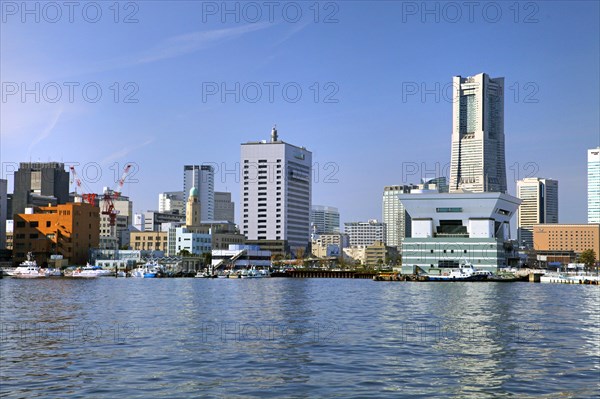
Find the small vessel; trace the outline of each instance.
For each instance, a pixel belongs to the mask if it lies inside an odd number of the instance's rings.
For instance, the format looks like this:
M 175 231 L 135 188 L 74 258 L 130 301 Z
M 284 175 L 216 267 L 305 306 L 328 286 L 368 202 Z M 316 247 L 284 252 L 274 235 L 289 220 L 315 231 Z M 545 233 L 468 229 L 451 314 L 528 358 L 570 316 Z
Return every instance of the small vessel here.
M 10 276 L 17 278 L 33 278 L 46 277 L 43 271 L 40 271 L 40 269 L 37 265 L 37 262 L 33 259 L 33 255 L 30 251 L 27 255 L 27 259 L 21 263 L 18 267 L 13 270 L 5 272 Z
M 143 266 L 138 267 L 131 272 L 131 277 L 138 278 L 154 278 L 158 277 L 163 274 L 163 268 L 154 258 L 150 258 Z
M 43 272 L 46 278 L 47 277 L 58 277 L 62 276 L 62 273 L 60 269 L 52 268 L 48 268 L 46 269 L 41 269 L 41 272 Z
M 440 275 L 427 275 L 429 281 L 479 281 L 486 280 L 494 275 L 490 271 L 478 270 L 474 268 L 471 264 L 462 264 L 459 268 L 453 269 L 449 272 L 444 272 Z
M 99 277 L 114 276 L 114 272 L 110 271 L 111 270 L 106 270 L 99 266 L 93 266 L 88 263 L 85 267 L 75 269 L 71 275 L 71 277 L 84 278 L 94 278 Z

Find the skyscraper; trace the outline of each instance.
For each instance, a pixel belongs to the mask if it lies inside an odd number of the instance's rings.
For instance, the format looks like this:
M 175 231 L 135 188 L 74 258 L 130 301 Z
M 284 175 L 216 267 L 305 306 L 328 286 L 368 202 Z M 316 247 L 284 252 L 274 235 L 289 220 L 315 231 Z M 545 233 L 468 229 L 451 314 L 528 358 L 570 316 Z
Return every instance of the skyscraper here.
M 199 201 L 201 204 L 201 221 L 210 221 L 214 220 L 214 170 L 212 166 L 208 165 L 184 165 L 183 204 L 187 203 L 189 193 L 192 187 L 196 187 L 198 189 L 199 197 Z
M 600 223 L 600 147 L 588 150 L 588 194 L 588 223 Z
M 3 179 L 0 179 L 0 249 L 6 248 L 6 231 L 7 209 L 7 203 L 8 205 L 7 196 L 7 180 Z
M 393 186 L 384 186 L 382 205 L 382 215 L 386 228 L 386 242 L 388 246 L 401 247 L 402 241 L 405 237 L 410 237 L 411 220 L 399 198 L 399 194 L 411 193 L 411 189 L 418 188 L 418 186 L 410 185 L 397 185 Z
M 471 77 L 463 78 L 457 75 L 453 79 L 453 117 L 450 180 L 449 192 L 459 192 L 463 190 L 474 192 L 498 192 L 505 193 L 507 189 L 506 176 L 504 130 L 504 78 L 490 78 L 485 72 Z
M 287 246 L 293 252 L 301 248 L 305 250 L 310 240 L 311 181 L 312 171 L 312 153 L 305 148 L 296 146 L 280 140 L 274 127 L 269 141 L 249 142 L 241 145 L 241 166 L 242 176 L 240 189 L 241 201 L 241 229 L 248 239 L 248 244 L 257 241 L 274 240 Z
M 533 226 L 537 224 L 554 223 L 558 223 L 558 183 L 556 180 L 535 177 L 531 178 L 527 178 L 517 181 L 517 197 L 522 200 L 517 212 L 518 241 L 520 245 L 526 245 L 533 249 Z
M 33 206 L 48 206 L 49 203 L 54 204 L 66 204 L 69 199 L 69 173 L 65 170 L 64 163 L 52 162 L 45 163 L 35 162 L 22 162 L 14 175 L 14 192 L 12 202 L 12 214 L 19 214 L 24 213 L 25 208 Z
M 329 206 L 313 205 L 311 209 L 311 228 L 313 229 L 312 233 L 324 234 L 325 233 L 340 233 L 340 216 L 338 208 Z

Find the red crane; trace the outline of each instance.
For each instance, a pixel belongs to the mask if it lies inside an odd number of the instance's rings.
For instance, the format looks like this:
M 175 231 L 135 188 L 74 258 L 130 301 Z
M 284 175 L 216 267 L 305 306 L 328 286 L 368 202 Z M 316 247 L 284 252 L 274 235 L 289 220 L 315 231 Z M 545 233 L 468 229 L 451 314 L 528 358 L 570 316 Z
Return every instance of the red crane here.
M 127 164 L 120 179 L 116 183 L 115 189 L 104 192 L 102 196 L 103 205 L 100 213 L 109 217 L 109 226 L 115 226 L 116 222 L 116 218 L 119 212 L 119 211 L 115 209 L 113 200 L 116 200 L 120 197 L 125 180 L 132 166 L 131 164 Z M 88 193 L 83 193 L 81 194 L 83 201 L 92 205 L 96 205 L 95 201 L 96 201 L 97 194 L 88 192 L 91 190 L 87 189 Z M 74 166 L 70 166 L 70 170 L 73 176 L 72 179 L 76 186 L 75 191 L 77 194 L 77 189 L 82 187 L 82 183 L 75 171 Z
M 113 201 L 120 197 L 125 180 L 132 166 L 131 164 L 127 164 L 124 169 L 123 173 L 121 177 L 117 182 L 117 184 L 113 190 L 104 192 L 103 197 L 103 206 L 101 212 L 103 215 L 107 215 L 109 218 L 109 226 L 115 226 L 116 222 L 116 218 L 119 212 L 119 211 L 115 209 Z

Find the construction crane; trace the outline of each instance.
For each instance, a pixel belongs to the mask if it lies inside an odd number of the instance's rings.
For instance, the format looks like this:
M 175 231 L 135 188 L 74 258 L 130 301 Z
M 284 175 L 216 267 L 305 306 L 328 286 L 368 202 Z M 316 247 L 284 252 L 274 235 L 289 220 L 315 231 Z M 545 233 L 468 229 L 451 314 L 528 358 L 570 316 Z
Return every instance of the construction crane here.
M 119 211 L 115 209 L 114 200 L 116 200 L 120 197 L 126 177 L 130 171 L 132 166 L 131 164 L 127 164 L 124 169 L 122 176 L 117 182 L 115 188 L 112 190 L 107 190 L 103 193 L 101 198 L 102 204 L 101 214 L 108 216 L 110 226 L 116 226 L 116 218 L 119 212 Z M 69 168 L 72 174 L 71 183 L 75 183 L 75 193 L 78 194 L 77 190 L 82 188 L 82 181 L 78 176 L 73 165 Z M 83 201 L 92 205 L 96 205 L 96 200 L 97 194 L 91 193 L 89 189 L 86 188 L 87 193 L 82 193 L 81 196 Z
M 117 182 L 114 190 L 108 191 L 108 190 L 103 193 L 103 206 L 101 212 L 103 215 L 107 215 L 109 218 L 109 226 L 115 226 L 116 222 L 116 218 L 119 212 L 119 211 L 115 209 L 113 200 L 116 200 L 120 197 L 125 180 L 132 166 L 131 164 L 127 164 L 124 169 L 123 173 L 121 177 Z
M 75 194 L 78 195 L 78 190 L 82 188 L 82 182 L 75 170 L 74 166 L 70 166 L 71 178 L 71 184 L 75 182 Z M 90 193 L 88 188 L 86 193 L 82 193 L 81 195 L 83 202 L 88 203 L 95 206 L 95 200 L 97 195 L 94 193 Z

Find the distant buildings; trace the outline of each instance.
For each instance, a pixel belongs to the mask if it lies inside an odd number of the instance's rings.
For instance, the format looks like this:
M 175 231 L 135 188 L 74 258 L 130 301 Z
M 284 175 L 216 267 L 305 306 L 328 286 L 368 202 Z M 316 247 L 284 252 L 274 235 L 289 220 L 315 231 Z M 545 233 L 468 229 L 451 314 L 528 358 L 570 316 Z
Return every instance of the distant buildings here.
M 587 180 L 588 194 L 588 223 L 600 223 L 600 147 L 588 150 L 588 176 Z
M 386 243 L 386 228 L 385 224 L 374 219 L 367 222 L 348 222 L 344 224 L 345 228 L 345 232 L 349 237 L 351 247 L 358 246 L 368 246 L 378 241 Z
M 130 232 L 130 246 L 133 250 L 140 251 L 138 250 L 147 251 L 161 251 L 166 254 L 168 246 L 168 232 Z
M 463 78 L 457 75 L 453 79 L 453 102 L 452 145 L 449 192 L 458 192 L 465 190 L 476 193 L 489 192 L 496 192 L 505 193 L 507 189 L 505 157 L 504 122 L 504 78 L 490 78 L 485 72 L 471 77 Z
M 233 223 L 235 222 L 235 207 L 234 203 L 231 199 L 231 192 L 214 192 L 214 220 L 219 221 L 227 221 Z
M 384 186 L 382 205 L 382 219 L 386 227 L 386 242 L 388 246 L 400 248 L 405 237 L 410 236 L 410 217 L 406 211 L 399 198 L 399 194 L 405 194 L 410 193 L 412 189 L 417 189 L 419 186 L 411 185 Z
M 509 195 L 501 193 L 468 193 L 434 194 L 425 193 L 419 195 L 401 194 L 400 198 L 412 219 L 411 237 L 405 238 L 402 248 L 402 272 L 411 274 L 416 272 L 439 273 L 439 268 L 451 268 L 469 262 L 479 269 L 494 271 L 499 267 L 508 266 L 512 250 L 507 244 L 510 239 L 510 220 L 516 211 L 521 201 Z
M 329 206 L 313 205 L 311 209 L 311 223 L 312 233 L 322 234 L 323 233 L 340 233 L 340 216 L 338 208 Z
M 521 204 L 518 209 L 517 215 L 518 239 L 519 245 L 524 245 L 530 248 L 534 247 L 533 230 L 533 226 L 537 224 L 548 223 L 558 223 L 558 181 L 551 179 L 533 177 L 531 178 L 526 178 L 517 181 L 517 197 L 522 200 Z
M 240 224 L 242 233 L 246 235 L 248 244 L 260 245 L 262 249 L 269 249 L 274 253 L 291 252 L 297 255 L 306 249 L 310 240 L 311 182 L 312 160 L 312 153 L 305 148 L 296 146 L 280 140 L 274 127 L 270 141 L 249 142 L 241 145 L 241 167 L 242 177 L 240 186 L 241 208 Z
M 27 208 L 25 213 L 15 215 L 14 222 L 13 262 L 18 263 L 24 260 L 28 252 L 32 252 L 40 265 L 46 264 L 51 255 L 60 254 L 72 264 L 85 264 L 88 260 L 88 251 L 93 248 L 98 248 L 99 238 L 100 211 L 98 207 L 86 203 L 78 202 L 46 207 L 32 208 Z
M 142 228 L 140 231 L 161 231 L 161 225 L 164 223 L 170 223 L 185 222 L 185 216 L 179 214 L 169 213 L 162 213 L 155 211 L 146 211 L 140 214 L 136 214 L 134 218 L 134 226 L 136 226 L 136 223 L 143 223 Z
M 173 192 L 167 192 L 159 193 L 158 200 L 158 212 L 163 213 L 177 213 L 183 215 L 185 210 L 184 195 L 182 191 L 175 191 Z
M 226 249 L 216 249 L 212 250 L 212 267 L 221 267 L 226 266 L 234 269 L 254 267 L 263 268 L 269 268 L 271 264 L 271 252 L 263 250 L 257 245 L 236 245 L 232 244 Z
M 124 234 L 128 233 L 129 227 L 133 222 L 133 202 L 126 196 L 120 195 L 116 198 L 114 191 L 104 186 L 103 195 L 98 195 L 95 200 L 96 204 L 100 209 L 100 238 L 99 249 L 117 249 L 124 245 Z M 117 212 L 114 226 L 110 226 L 110 216 L 102 213 L 107 207 L 105 196 L 109 196 L 114 208 Z
M 600 258 L 600 224 L 596 223 L 590 224 L 537 224 L 532 227 L 533 233 L 534 248 L 539 255 L 545 257 L 544 261 L 567 263 L 574 261 L 577 255 L 588 249 L 594 249 L 597 259 Z
M 187 203 L 189 193 L 191 188 L 195 186 L 198 190 L 199 196 L 199 201 L 202 205 L 201 220 L 214 220 L 214 168 L 209 165 L 185 165 L 184 168 L 183 200 L 184 204 Z
M 316 257 L 340 257 L 343 253 L 343 249 L 349 246 L 349 242 L 350 242 L 348 234 L 342 233 L 327 233 L 323 234 L 313 234 L 311 249 L 312 251 L 312 255 Z
M 0 179 L 0 249 L 6 249 L 6 231 L 7 211 L 7 207 L 8 203 L 7 198 L 8 197 L 7 190 L 7 180 Z
M 12 199 L 12 214 L 18 214 L 24 213 L 25 208 L 35 206 L 44 206 L 60 204 L 66 204 L 69 200 L 69 173 L 65 170 L 64 163 L 54 162 L 40 163 L 42 162 L 22 162 L 14 175 L 14 193 Z M 8 216 L 12 220 L 12 215 Z

